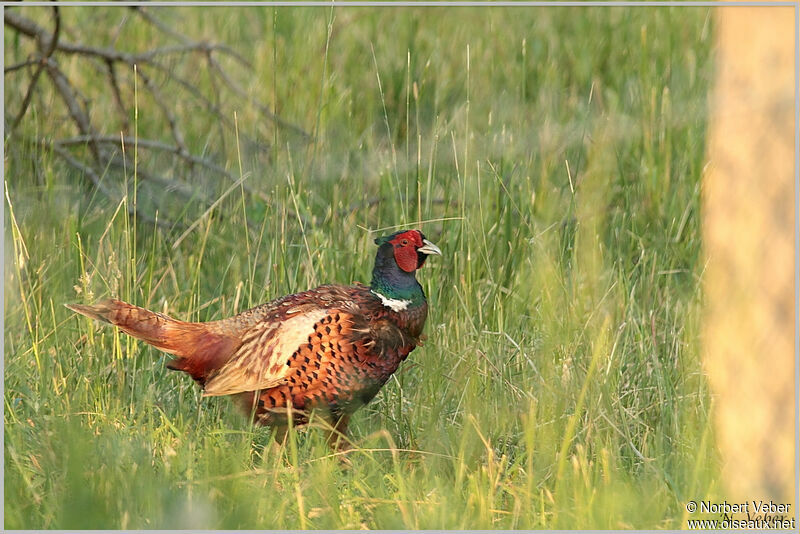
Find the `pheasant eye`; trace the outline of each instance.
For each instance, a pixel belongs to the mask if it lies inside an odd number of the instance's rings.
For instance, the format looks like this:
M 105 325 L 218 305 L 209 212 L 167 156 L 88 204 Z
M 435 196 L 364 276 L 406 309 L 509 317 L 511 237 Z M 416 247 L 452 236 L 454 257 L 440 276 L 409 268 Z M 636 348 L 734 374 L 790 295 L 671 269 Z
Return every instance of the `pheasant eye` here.
M 408 241 L 407 239 L 403 239 L 401 242 L 402 247 L 403 246 L 407 246 L 409 242 Z

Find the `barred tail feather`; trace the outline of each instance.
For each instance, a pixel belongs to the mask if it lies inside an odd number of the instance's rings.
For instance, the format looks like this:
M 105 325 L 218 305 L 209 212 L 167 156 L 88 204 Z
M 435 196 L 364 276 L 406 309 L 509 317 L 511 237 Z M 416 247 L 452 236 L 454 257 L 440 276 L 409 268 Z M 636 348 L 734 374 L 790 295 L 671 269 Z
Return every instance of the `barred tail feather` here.
M 96 320 L 114 325 L 124 332 L 178 358 L 168 364 L 169 368 L 187 372 L 196 380 L 203 383 L 209 372 L 224 365 L 242 342 L 238 339 L 216 332 L 209 325 L 214 323 L 197 323 L 180 321 L 160 313 L 154 312 L 116 299 L 107 299 L 90 306 L 66 303 L 66 307 L 78 313 Z

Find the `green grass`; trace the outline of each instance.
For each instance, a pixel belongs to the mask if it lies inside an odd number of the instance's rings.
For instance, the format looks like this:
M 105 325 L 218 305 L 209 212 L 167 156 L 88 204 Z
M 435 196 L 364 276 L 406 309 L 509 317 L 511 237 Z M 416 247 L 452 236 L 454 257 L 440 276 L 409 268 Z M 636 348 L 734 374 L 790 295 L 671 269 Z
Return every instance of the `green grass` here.
M 269 154 L 249 149 L 188 108 L 177 106 L 190 148 L 218 155 L 262 197 L 235 190 L 175 248 L 180 233 L 133 220 L 50 152 L 24 141 L 25 135 L 68 135 L 67 123 L 45 116 L 48 97 L 36 98 L 18 136 L 6 139 L 4 384 L 5 528 L 381 528 L 681 528 L 686 500 L 715 495 L 717 474 L 710 396 L 699 359 L 702 261 L 698 190 L 704 162 L 707 94 L 713 69 L 710 10 L 697 8 L 331 9 L 216 9 L 155 11 L 168 22 L 187 18 L 187 34 L 229 43 L 255 63 L 247 90 L 317 136 L 307 145 L 246 109 L 236 116 L 241 131 L 272 142 Z M 251 427 L 228 399 L 204 399 L 188 377 L 165 370 L 165 354 L 68 311 L 62 304 L 114 296 L 189 320 L 215 320 L 276 297 L 323 283 L 369 280 L 375 250 L 372 229 L 419 226 L 444 251 L 418 274 L 431 304 L 426 341 L 351 424 L 357 446 L 348 469 L 329 453 L 319 430 L 293 433 L 287 448 L 272 450 L 269 429 Z M 119 48 L 142 49 L 160 37 L 131 24 L 121 24 L 123 9 L 63 9 L 66 23 L 114 29 Z M 199 207 L 162 194 L 158 213 L 188 225 L 201 218 Z M 144 99 L 138 103 L 138 134 L 155 137 L 166 129 L 157 109 Z M 126 203 L 147 189 L 128 168 L 126 175 L 110 170 L 104 179 L 127 192 Z M 18 108 L 26 77 L 6 75 L 6 114 Z M 108 88 L 93 88 L 94 113 L 112 105 Z M 216 199 L 231 185 L 209 176 L 203 192 Z M 7 30 L 6 63 L 19 59 Z M 22 10 L 47 25 L 47 11 Z M 99 31 L 93 42 L 105 45 L 112 39 Z M 87 92 L 98 72 L 86 69 Z

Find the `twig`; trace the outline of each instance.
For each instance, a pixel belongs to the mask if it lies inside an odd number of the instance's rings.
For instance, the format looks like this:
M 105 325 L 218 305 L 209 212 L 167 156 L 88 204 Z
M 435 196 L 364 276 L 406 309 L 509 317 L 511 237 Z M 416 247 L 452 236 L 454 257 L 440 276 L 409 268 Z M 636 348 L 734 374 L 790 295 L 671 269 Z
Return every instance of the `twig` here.
M 215 115 L 221 123 L 232 130 L 236 127 L 219 106 L 215 104 L 204 95 L 193 85 L 184 79 L 178 76 L 170 69 L 158 63 L 152 63 L 151 66 L 161 71 L 170 76 L 173 81 L 177 83 L 203 104 L 206 111 Z M 244 139 L 258 151 L 270 151 L 271 145 L 256 140 L 248 136 L 241 134 Z M 297 128 L 305 135 L 309 135 L 303 130 L 291 124 L 291 128 Z
M 51 145 L 53 151 L 63 159 L 66 163 L 84 173 L 93 183 L 98 190 L 110 199 L 114 200 L 115 196 L 105 185 L 95 170 L 79 161 L 71 156 L 68 151 L 56 145 Z M 185 226 L 165 219 L 156 219 L 145 213 L 140 210 L 136 210 L 131 203 L 126 203 L 128 213 L 132 215 L 135 211 L 137 217 L 142 220 L 151 224 L 155 224 L 167 230 L 171 230 L 176 227 L 180 228 Z
M 69 54 L 79 54 L 96 57 L 105 61 L 122 62 L 129 65 L 146 63 L 156 67 L 176 78 L 170 69 L 153 61 L 156 57 L 164 55 L 192 52 L 204 53 L 207 57 L 211 57 L 211 52 L 217 51 L 231 56 L 248 69 L 252 69 L 252 65 L 240 55 L 226 45 L 201 42 L 189 42 L 184 44 L 157 48 L 144 53 L 134 54 L 122 52 L 109 48 L 100 48 L 60 41 L 54 47 L 61 52 Z M 24 34 L 38 39 L 42 42 L 50 42 L 50 38 L 45 30 L 33 22 L 6 10 L 4 15 L 5 23 Z M 248 99 L 251 103 L 256 105 L 260 112 L 280 126 L 299 134 L 305 139 L 310 139 L 311 135 L 302 128 L 279 117 L 265 106 Z M 240 97 L 247 98 L 245 92 L 234 83 L 214 59 L 213 61 L 216 69 L 222 72 L 223 79 Z M 221 113 L 218 109 L 214 109 L 216 113 Z
M 265 106 L 251 99 L 241 87 L 230 78 L 218 62 L 210 53 L 207 57 L 211 67 L 216 71 L 227 86 L 241 97 L 248 100 L 265 116 L 279 125 L 301 135 L 306 139 L 310 139 L 312 135 L 297 126 L 286 121 L 275 114 Z
M 169 125 L 174 141 L 179 148 L 181 155 L 190 153 L 186 147 L 183 135 L 178 126 L 175 117 L 165 103 L 164 99 L 159 89 L 140 66 L 136 72 L 152 95 L 156 104 L 161 110 Z
M 4 73 L 7 74 L 23 68 L 28 67 L 34 65 L 40 64 L 40 59 L 36 58 L 37 59 L 30 59 L 4 68 Z
M 20 110 L 11 124 L 10 129 L 14 130 L 17 126 L 27 111 L 33 94 L 33 91 L 45 66 L 45 62 L 51 57 L 57 45 L 60 34 L 61 24 L 61 19 L 58 6 L 54 6 L 53 10 L 55 22 L 54 25 L 53 36 L 50 40 L 49 45 L 39 61 L 38 67 L 33 76 L 23 99 Z M 40 40 L 40 46 L 43 44 Z
M 212 72 L 210 71 L 209 80 L 212 90 L 212 94 L 214 101 L 214 106 L 217 108 L 221 108 L 220 93 L 216 79 Z M 218 136 L 223 153 L 228 153 L 227 144 L 222 122 L 218 123 L 220 135 Z M 234 120 L 234 124 L 233 131 L 239 132 Z M 211 61 L 209 53 L 206 56 L 207 63 Z
M 248 68 L 252 68 L 250 64 L 227 45 L 201 42 L 192 42 L 185 44 L 162 47 L 153 49 L 146 52 L 137 54 L 124 52 L 111 48 L 101 48 L 60 40 L 55 44 L 54 49 L 67 54 L 78 54 L 132 64 L 150 63 L 158 56 L 191 52 L 199 52 L 218 51 L 229 55 Z M 45 29 L 34 22 L 11 11 L 5 9 L 4 16 L 4 22 L 26 36 L 38 39 L 43 44 L 50 44 L 52 38 Z
M 207 196 L 199 190 L 193 188 L 185 183 L 167 178 L 162 176 L 153 174 L 142 169 L 140 165 L 137 171 L 137 175 L 142 181 L 146 181 L 158 184 L 163 187 L 164 192 L 176 193 L 188 199 L 196 199 L 206 205 L 210 202 Z M 109 164 L 117 168 L 131 168 L 126 165 L 120 153 L 115 153 L 108 161 Z
M 97 145 L 93 140 L 93 130 L 88 117 L 75 100 L 75 94 L 70 84 L 64 75 L 53 61 L 48 59 L 45 64 L 49 75 L 65 103 L 70 114 L 78 127 L 79 131 L 85 135 L 90 135 L 89 146 L 97 162 L 101 161 L 99 149 Z
M 206 207 L 212 206 L 211 199 L 201 191 L 193 188 L 185 183 L 147 172 L 140 167 L 136 172 L 142 181 L 149 181 L 163 186 L 164 191 L 177 193 L 188 199 L 195 199 Z M 88 166 L 81 164 L 69 154 L 65 147 L 88 144 L 88 137 L 81 136 L 75 138 L 53 142 L 40 141 L 40 144 L 51 149 L 66 160 L 69 164 L 87 173 L 94 184 L 100 188 L 98 174 Z M 120 151 L 110 157 L 102 150 L 101 152 L 105 158 L 104 166 L 111 166 L 119 168 L 126 168 Z M 175 152 L 175 148 L 158 142 L 139 139 L 139 148 L 158 148 L 163 148 L 170 152 Z M 111 143 L 115 141 L 119 144 L 119 139 L 103 137 L 93 139 L 99 144 Z M 136 210 L 137 217 L 151 223 L 156 220 L 140 210 Z M 166 221 L 163 226 L 170 229 L 177 228 L 185 229 L 187 225 Z M 103 194 L 113 200 L 115 196 L 107 189 L 102 189 Z M 248 221 L 248 227 L 255 231 L 260 228 L 254 222 Z M 207 165 L 213 165 L 201 159 L 197 157 L 197 161 Z M 129 138 L 125 138 L 125 146 L 134 141 Z M 221 168 L 222 173 L 232 176 Z M 258 192 L 253 192 L 254 196 L 258 196 Z M 294 212 L 290 211 L 290 215 L 294 217 Z M 87 169 L 91 169 L 92 174 L 88 173 Z M 212 205 L 217 205 L 218 201 Z M 128 212 L 133 213 L 132 209 Z
M 129 130 L 129 123 L 128 116 L 122 98 L 117 78 L 115 63 L 110 60 L 105 60 L 105 63 L 115 103 L 116 103 L 122 122 L 122 130 L 125 131 Z
M 144 138 L 135 139 L 128 136 L 121 137 L 113 136 L 97 136 L 82 135 L 57 141 L 54 143 L 64 146 L 71 146 L 82 145 L 92 141 L 96 143 L 116 145 L 124 144 L 125 148 L 131 148 L 137 144 L 139 148 L 151 149 L 171 153 L 191 164 L 204 167 L 227 178 L 230 182 L 235 182 L 238 178 L 220 166 L 210 161 L 188 153 L 181 153 L 179 147 L 158 141 Z M 255 196 L 265 202 L 269 202 L 269 198 L 259 191 L 251 189 L 247 184 L 242 184 L 246 192 Z
M 154 26 L 167 35 L 185 44 L 189 43 L 190 41 L 187 37 L 173 30 L 164 24 L 149 12 L 144 10 L 142 6 L 132 6 L 131 9 L 146 21 Z
M 35 41 L 40 53 L 33 57 L 5 68 L 6 74 L 31 67 L 35 68 L 20 110 L 12 124 L 6 126 L 10 132 L 26 113 L 36 91 L 41 91 L 42 72 L 59 96 L 78 135 L 65 139 L 37 140 L 44 146 L 48 146 L 71 166 L 83 172 L 103 195 L 114 199 L 113 189 L 100 178 L 107 168 L 124 166 L 127 155 L 112 148 L 132 146 L 172 154 L 176 162 L 193 173 L 195 167 L 202 167 L 220 175 L 269 205 L 275 205 L 266 194 L 253 188 L 220 166 L 202 156 L 190 153 L 181 125 L 181 118 L 173 104 L 175 84 L 186 91 L 192 104 L 217 119 L 223 134 L 236 128 L 227 111 L 233 104 L 226 103 L 227 91 L 254 107 L 264 116 L 286 130 L 300 135 L 305 140 L 311 137 L 305 130 L 277 116 L 265 105 L 250 96 L 222 65 L 219 54 L 229 57 L 238 65 L 252 70 L 252 64 L 227 45 L 195 41 L 169 28 L 149 11 L 139 7 L 133 9 L 143 20 L 179 43 L 139 52 L 120 51 L 112 47 L 100 47 L 68 41 L 63 36 L 73 36 L 69 27 L 63 27 L 58 8 L 54 8 L 55 22 L 53 32 L 11 9 L 4 10 L 5 27 Z M 67 55 L 79 56 L 108 81 L 114 106 L 120 114 L 121 135 L 109 135 L 93 123 L 90 108 L 92 100 L 80 92 L 81 85 L 59 66 L 58 59 Z M 168 124 L 172 139 L 166 141 L 125 136 L 130 127 L 124 91 L 137 75 L 145 94 L 149 94 Z M 217 91 L 213 97 L 179 74 L 165 57 L 183 54 L 204 54 L 210 79 Z M 195 198 L 207 207 L 216 205 L 203 192 L 181 179 L 187 173 L 181 172 L 174 178 L 140 169 L 136 172 L 141 178 L 187 198 Z M 259 151 L 269 150 L 271 146 L 243 133 L 242 140 Z M 82 162 L 70 148 L 85 144 L 93 161 Z M 143 221 L 154 222 L 154 218 L 129 206 L 129 213 L 136 213 Z M 173 223 L 161 219 L 158 224 L 164 227 L 175 227 Z M 170 88 L 160 85 L 161 74 Z

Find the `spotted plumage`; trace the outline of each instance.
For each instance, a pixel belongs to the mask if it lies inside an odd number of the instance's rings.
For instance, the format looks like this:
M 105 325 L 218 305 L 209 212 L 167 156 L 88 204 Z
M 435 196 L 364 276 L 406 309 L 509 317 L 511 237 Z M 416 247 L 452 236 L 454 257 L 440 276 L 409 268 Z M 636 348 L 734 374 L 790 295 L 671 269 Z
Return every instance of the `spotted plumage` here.
M 420 341 L 428 307 L 424 292 L 415 277 L 416 270 L 422 267 L 429 254 L 442 254 L 420 231 L 410 230 L 375 239 L 379 245 L 371 285 L 328 285 L 280 298 L 224 320 L 202 323 L 183 322 L 118 300 L 104 300 L 92 306 L 66 305 L 71 309 L 86 316 L 118 326 L 123 331 L 175 356 L 167 367 L 188 373 L 204 389 L 204 396 L 234 395 L 257 423 L 279 427 L 275 439 L 281 439 L 291 414 L 293 424 L 307 424 L 310 412 L 316 410 L 330 423 L 330 443 L 342 447 L 348 419 L 352 412 L 370 401 Z

